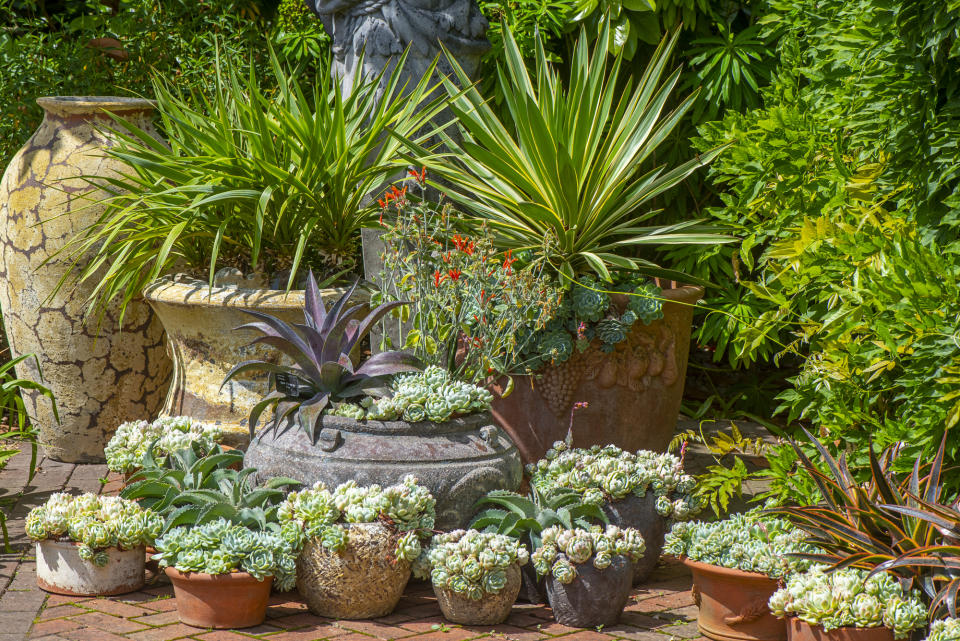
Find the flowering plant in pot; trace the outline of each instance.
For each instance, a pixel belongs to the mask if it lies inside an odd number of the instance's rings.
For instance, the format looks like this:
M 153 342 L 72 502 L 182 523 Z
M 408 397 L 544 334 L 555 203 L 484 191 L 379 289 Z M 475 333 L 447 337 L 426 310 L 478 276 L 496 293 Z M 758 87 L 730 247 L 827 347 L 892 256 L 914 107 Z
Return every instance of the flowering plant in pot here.
M 710 639 L 754 639 L 764 641 L 783 641 L 787 634 L 785 625 L 770 613 L 766 603 L 777 588 L 779 580 L 810 566 L 811 562 L 797 556 L 816 552 L 815 548 L 805 542 L 806 533 L 790 525 L 787 521 L 753 510 L 744 514 L 737 514 L 719 522 L 679 522 L 674 524 L 665 539 L 664 552 L 682 558 L 685 565 L 692 570 L 694 581 L 692 592 L 699 609 L 698 628 Z
M 56 492 L 43 505 L 35 508 L 26 517 L 25 532 L 36 544 L 38 586 L 47 591 L 73 595 L 98 595 L 119 594 L 139 589 L 144 582 L 145 546 L 153 541 L 162 528 L 162 519 L 134 502 L 116 497 L 103 497 L 88 493 L 78 496 Z
M 640 530 L 646 544 L 646 551 L 635 565 L 634 583 L 646 578 L 658 562 L 669 522 L 688 520 L 700 511 L 700 503 L 694 495 L 697 480 L 684 472 L 681 460 L 670 454 L 641 450 L 634 453 L 626 452 L 613 445 L 595 446 L 586 449 L 572 448 L 572 412 L 571 428 L 565 441 L 556 441 L 542 460 L 527 466 L 531 484 L 543 493 L 559 488 L 569 488 L 578 493 L 585 504 L 600 506 L 612 524 Z
M 414 477 L 408 476 L 399 484 L 387 487 L 376 485 L 362 487 L 351 481 L 342 484 L 330 492 L 322 482 L 302 491 L 291 492 L 277 512 L 284 527 L 292 524 L 301 534 L 303 543 L 297 561 L 297 587 L 312 613 L 332 618 L 363 619 L 385 616 L 395 608 L 411 575 L 411 565 L 422 553 L 421 539 L 429 538 L 435 522 L 435 500 L 426 488 L 418 484 Z
M 151 422 L 141 420 L 122 423 L 108 442 L 104 450 L 108 469 L 114 472 L 129 475 L 143 465 L 143 460 L 148 448 L 153 444 L 153 456 L 158 463 L 162 463 L 163 458 L 171 452 L 183 449 L 192 443 L 197 442 L 203 451 L 210 452 L 222 436 L 219 426 L 195 420 L 189 417 L 180 417 L 161 417 Z
M 529 551 L 515 538 L 493 533 L 484 533 L 473 530 L 456 530 L 434 536 L 429 548 L 421 556 L 414 568 L 418 578 L 430 578 L 444 617 L 455 623 L 470 625 L 495 625 L 507 620 L 521 587 L 521 567 L 529 561 Z
M 633 571 L 632 563 L 643 556 L 645 544 L 638 530 L 608 525 L 605 530 L 595 526 L 589 530 L 571 529 L 555 526 L 545 529 L 541 534 L 541 545 L 531 556 L 536 573 L 546 577 L 546 591 L 555 619 L 562 624 L 574 627 L 594 627 L 616 624 L 626 604 L 632 584 Z
M 889 574 L 879 573 L 870 575 L 867 571 L 847 568 L 827 571 L 826 566 L 815 566 L 806 571 L 790 575 L 785 586 L 772 595 L 769 601 L 769 608 L 776 617 L 788 617 L 788 640 L 793 641 L 812 641 L 816 639 L 828 639 L 832 641 L 887 641 L 906 638 L 909 633 L 926 625 L 928 611 L 919 598 L 919 592 L 904 590 L 895 577 Z
M 205 628 L 240 628 L 256 626 L 263 622 L 272 585 L 280 590 L 291 590 L 295 584 L 296 552 L 300 542 L 300 530 L 291 524 L 271 530 L 256 530 L 219 518 L 199 525 L 172 528 L 156 541 L 156 558 L 173 584 L 180 620 L 189 625 Z

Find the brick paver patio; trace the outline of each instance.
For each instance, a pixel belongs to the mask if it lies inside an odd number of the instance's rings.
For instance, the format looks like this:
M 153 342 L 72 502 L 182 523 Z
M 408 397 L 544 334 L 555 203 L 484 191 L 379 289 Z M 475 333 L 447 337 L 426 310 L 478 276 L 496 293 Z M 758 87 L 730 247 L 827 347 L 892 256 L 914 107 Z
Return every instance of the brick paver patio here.
M 373 621 L 334 621 L 311 615 L 296 593 L 274 593 L 263 626 L 233 631 L 210 631 L 186 626 L 178 621 L 172 589 L 163 576 L 152 577 L 143 591 L 116 597 L 89 598 L 48 595 L 37 588 L 32 544 L 24 537 L 23 520 L 28 512 L 56 491 L 113 493 L 119 491 L 122 482 L 102 465 L 73 465 L 42 459 L 34 480 L 25 488 L 29 453 L 20 453 L 0 473 L 0 497 L 14 497 L 13 507 L 5 506 L 12 551 L 0 555 L 0 641 L 42 640 L 47 641 L 168 641 L 181 638 L 199 641 L 239 641 L 257 639 L 273 641 L 313 641 L 334 638 L 338 641 L 366 641 L 400 639 L 415 641 L 463 641 L 486 638 L 520 641 L 544 641 L 561 637 L 565 641 L 681 641 L 700 638 L 695 622 L 697 611 L 689 594 L 691 577 L 682 565 L 664 561 L 647 583 L 635 589 L 619 625 L 598 630 L 578 630 L 554 622 L 549 607 L 518 603 L 505 625 L 473 627 L 450 624 L 443 620 L 429 584 L 411 583 L 394 614 Z M 693 460 L 687 468 L 699 466 Z

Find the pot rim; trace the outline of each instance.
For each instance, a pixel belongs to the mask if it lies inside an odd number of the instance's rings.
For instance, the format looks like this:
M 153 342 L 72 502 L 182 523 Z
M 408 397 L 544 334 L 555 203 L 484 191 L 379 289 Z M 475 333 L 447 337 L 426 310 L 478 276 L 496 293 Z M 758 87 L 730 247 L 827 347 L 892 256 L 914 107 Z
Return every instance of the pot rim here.
M 117 96 L 44 96 L 36 99 L 36 103 L 46 112 L 61 115 L 83 115 L 106 116 L 105 112 L 118 113 L 140 111 L 153 111 L 156 107 L 156 101 L 142 98 Z
M 425 436 L 463 432 L 471 432 L 481 427 L 492 426 L 497 429 L 496 436 L 505 436 L 505 432 L 497 426 L 489 410 L 461 416 L 457 416 L 440 423 L 425 421 L 417 422 L 366 420 L 361 421 L 347 417 L 324 415 L 321 420 L 321 427 L 335 429 L 345 432 L 352 433 L 387 435 L 409 435 L 413 426 L 417 435 Z M 296 421 L 295 417 L 291 416 L 286 419 L 286 425 L 291 421 Z M 299 425 L 290 425 L 289 429 L 300 429 Z M 258 433 L 264 433 L 273 427 L 268 427 Z
M 692 560 L 686 557 L 680 557 L 681 563 L 691 569 L 739 578 L 770 581 L 776 583 L 780 580 L 761 573 L 744 571 Z
M 829 634 L 843 631 L 866 632 L 871 632 L 882 629 L 887 630 L 891 630 L 886 626 L 865 627 L 853 626 L 841 626 L 826 633 Z M 823 626 L 820 624 L 812 624 L 803 620 L 798 615 L 788 615 L 784 617 L 777 617 L 783 619 L 788 623 L 795 622 L 813 628 L 817 628 L 823 630 Z
M 201 572 L 181 572 L 171 565 L 163 568 L 165 574 L 172 580 L 181 580 L 196 583 L 200 582 L 217 583 L 260 583 L 273 580 L 273 575 L 269 575 L 262 580 L 257 579 L 247 572 L 239 571 L 233 571 L 228 573 L 215 575 Z
M 47 538 L 39 541 L 34 541 L 37 545 L 48 544 L 52 544 L 67 547 L 78 547 L 82 545 L 82 542 L 75 541 L 71 539 L 58 540 L 54 538 Z M 100 548 L 94 548 L 98 550 L 107 550 L 105 551 L 115 550 L 119 552 L 127 552 L 137 550 L 141 548 L 146 549 L 146 544 L 140 544 L 136 546 L 128 548 L 117 545 Z
M 210 287 L 206 281 L 192 278 L 176 277 L 168 275 L 151 282 L 144 290 L 143 295 L 151 304 L 160 303 L 185 307 L 234 308 L 256 308 L 264 310 L 279 310 L 302 309 L 304 305 L 305 290 L 280 290 L 257 288 L 244 288 L 233 286 L 216 286 Z M 327 298 L 341 295 L 347 290 L 342 288 L 321 289 L 322 297 Z

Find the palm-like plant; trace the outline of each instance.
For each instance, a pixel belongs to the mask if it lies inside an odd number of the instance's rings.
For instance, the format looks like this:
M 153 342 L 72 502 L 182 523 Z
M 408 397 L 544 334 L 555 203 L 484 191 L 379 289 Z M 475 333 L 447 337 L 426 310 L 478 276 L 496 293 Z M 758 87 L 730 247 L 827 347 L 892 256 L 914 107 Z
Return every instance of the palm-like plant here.
M 605 46 L 609 25 L 605 25 L 596 49 L 590 54 L 586 34 L 581 32 L 570 67 L 569 78 L 563 83 L 537 40 L 536 73 L 532 79 L 511 33 L 503 28 L 505 65 L 497 70 L 511 124 L 503 122 L 452 57 L 451 63 L 460 85 L 449 78 L 444 79 L 462 136 L 462 142 L 445 137 L 449 152 L 432 153 L 414 141 L 407 141 L 419 161 L 444 180 L 435 185 L 489 225 L 502 249 L 531 251 L 537 260 L 550 262 L 569 282 L 578 274 L 591 270 L 610 281 L 609 269 L 638 271 L 649 275 L 683 278 L 683 274 L 663 269 L 650 260 L 627 256 L 636 247 L 687 244 L 714 244 L 731 240 L 692 220 L 666 225 L 646 225 L 658 212 L 642 210 L 652 199 L 681 182 L 696 169 L 710 162 L 720 152 L 718 148 L 671 169 L 650 166 L 655 152 L 691 106 L 696 95 L 689 96 L 661 119 L 671 92 L 679 80 L 679 69 L 660 82 L 678 35 L 662 41 L 645 72 L 636 83 L 620 78 L 621 56 L 609 61 Z
M 266 313 L 244 310 L 259 321 L 241 326 L 237 329 L 253 329 L 262 335 L 253 341 L 272 346 L 293 361 L 293 366 L 259 360 L 248 360 L 237 364 L 226 375 L 224 383 L 240 373 L 257 371 L 269 373 L 274 389 L 253 407 L 248 421 L 251 439 L 262 413 L 269 408 L 274 408 L 273 426 L 276 430 L 286 418 L 296 412 L 296 418 L 302 429 L 316 442 L 321 414 L 334 400 L 380 393 L 389 378 L 399 373 L 419 370 L 423 365 L 414 355 L 404 352 L 381 352 L 370 357 L 358 367 L 354 366 L 350 356 L 354 348 L 383 316 L 405 302 L 387 302 L 368 312 L 366 304 L 347 305 L 356 287 L 356 283 L 337 300 L 328 312 L 325 308 L 317 284 L 311 271 L 305 293 L 304 324 L 291 325 Z

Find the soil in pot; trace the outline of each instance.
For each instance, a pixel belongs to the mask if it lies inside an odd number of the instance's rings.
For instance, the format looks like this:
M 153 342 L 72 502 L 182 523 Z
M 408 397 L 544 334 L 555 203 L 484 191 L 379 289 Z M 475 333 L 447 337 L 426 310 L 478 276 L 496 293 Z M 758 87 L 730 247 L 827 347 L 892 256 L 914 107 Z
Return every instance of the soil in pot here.
M 610 566 L 603 570 L 597 570 L 590 562 L 576 565 L 578 575 L 570 584 L 564 584 L 558 581 L 552 576 L 547 576 L 545 583 L 548 601 L 557 622 L 567 626 L 581 628 L 594 628 L 598 626 L 609 626 L 617 623 L 626 605 L 632 585 L 633 565 L 629 559 L 623 556 L 616 556 Z
M 466 596 L 448 589 L 433 588 L 444 617 L 451 622 L 466 625 L 497 625 L 508 619 L 521 587 L 521 574 L 520 567 L 515 564 L 506 570 L 507 580 L 506 585 L 498 592 L 494 594 L 485 594 L 480 600 L 473 600 Z
M 202 573 L 183 573 L 171 567 L 166 567 L 165 572 L 173 584 L 180 621 L 193 627 L 227 629 L 254 627 L 263 623 L 273 581 L 272 576 L 260 581 L 246 572 L 213 575 Z
M 611 524 L 624 528 L 636 528 L 641 534 L 645 543 L 644 556 L 634 563 L 634 571 L 633 582 L 635 586 L 647 578 L 656 566 L 661 556 L 668 520 L 656 511 L 656 497 L 651 490 L 642 497 L 631 495 L 623 499 L 604 504 L 603 509 Z
M 360 523 L 347 526 L 349 543 L 342 552 L 332 552 L 321 545 L 317 538 L 307 541 L 297 560 L 297 588 L 312 613 L 329 618 L 344 619 L 370 619 L 388 615 L 394 610 L 411 575 L 410 562 L 395 559 L 396 533 L 380 523 Z
M 773 616 L 766 604 L 777 588 L 778 582 L 764 575 L 716 566 L 684 559 L 683 563 L 693 572 L 692 596 L 699 608 L 698 627 L 703 635 L 716 641 L 785 641 L 787 637 L 786 622 Z
M 817 625 L 812 625 L 803 621 L 796 617 L 789 617 L 786 623 L 787 627 L 787 641 L 894 641 L 893 631 L 885 627 L 864 628 L 850 627 L 843 627 L 828 631 Z
M 77 596 L 101 596 L 122 594 L 139 590 L 145 584 L 145 547 L 139 546 L 126 551 L 115 547 L 106 549 L 110 560 L 105 566 L 99 567 L 79 557 L 79 544 L 71 541 L 44 540 L 36 544 L 37 584 L 42 590 L 57 594 Z

